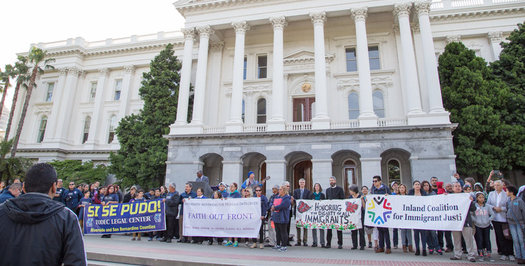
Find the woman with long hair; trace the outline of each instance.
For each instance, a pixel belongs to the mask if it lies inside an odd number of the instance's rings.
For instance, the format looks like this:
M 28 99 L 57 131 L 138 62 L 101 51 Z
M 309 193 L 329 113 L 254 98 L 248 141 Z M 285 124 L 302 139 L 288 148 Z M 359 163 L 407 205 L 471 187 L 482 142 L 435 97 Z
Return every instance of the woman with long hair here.
M 325 242 L 324 231 L 326 230 L 322 229 L 312 229 L 313 242 L 312 247 L 317 247 L 318 245 L 317 232 L 319 230 L 319 235 L 321 246 L 323 249 L 325 246 Z M 322 188 L 320 184 L 315 182 L 311 200 L 325 200 L 326 198 L 325 194 L 322 192 Z
M 412 240 L 412 230 L 410 229 L 400 229 L 401 233 L 401 241 L 403 249 L 403 252 L 407 253 L 408 252 L 415 252 L 413 251 Z M 402 184 L 400 184 L 398 188 L 398 195 L 402 195 L 404 196 L 408 195 L 408 191 L 406 185 Z
M 427 243 L 429 250 L 429 254 L 433 254 L 434 251 L 440 255 L 443 255 L 442 249 L 439 245 L 437 236 L 437 232 L 434 230 L 426 230 L 427 234 Z M 432 186 L 427 180 L 421 182 L 422 188 L 425 192 L 427 196 L 433 195 L 437 195 L 435 191 L 432 190 Z
M 427 256 L 426 247 L 426 234 L 425 230 L 415 229 L 414 230 L 414 240 L 416 248 L 416 250 L 415 255 L 418 256 L 422 254 L 423 256 Z M 425 191 L 421 188 L 421 182 L 417 180 L 416 179 L 413 183 L 413 189 L 410 190 L 409 195 L 416 196 L 424 196 L 426 195 Z M 421 244 L 421 250 L 420 247 L 420 242 Z M 422 248 L 422 253 L 421 251 Z

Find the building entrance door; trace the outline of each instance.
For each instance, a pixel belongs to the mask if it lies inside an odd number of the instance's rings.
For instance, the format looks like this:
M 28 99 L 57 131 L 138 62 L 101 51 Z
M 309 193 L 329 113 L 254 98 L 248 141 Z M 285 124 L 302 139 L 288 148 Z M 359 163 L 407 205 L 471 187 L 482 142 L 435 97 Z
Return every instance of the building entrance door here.
M 304 161 L 299 162 L 294 166 L 293 175 L 293 190 L 299 188 L 299 179 L 304 178 L 306 182 L 306 186 L 305 187 L 311 191 L 312 191 L 312 163 L 309 159 Z
M 312 118 L 314 114 L 314 107 L 315 99 L 314 97 L 310 97 L 308 98 L 294 98 L 293 101 L 293 122 L 301 122 L 310 121 Z

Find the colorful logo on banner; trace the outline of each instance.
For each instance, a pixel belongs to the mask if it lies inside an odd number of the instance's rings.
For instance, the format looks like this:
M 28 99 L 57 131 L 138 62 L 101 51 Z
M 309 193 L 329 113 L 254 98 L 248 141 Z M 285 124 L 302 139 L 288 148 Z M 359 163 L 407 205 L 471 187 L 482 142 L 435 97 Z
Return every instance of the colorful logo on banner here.
M 307 211 L 311 208 L 308 204 L 303 201 L 302 200 L 297 208 L 297 210 L 301 213 L 303 213 Z
M 385 197 L 379 196 L 381 197 L 376 197 L 372 198 L 372 200 L 367 203 L 367 212 L 369 216 L 369 217 L 373 223 L 379 225 L 383 224 L 388 221 L 388 220 L 391 216 L 392 212 L 392 208 L 390 203 Z M 376 206 L 380 206 L 383 208 L 376 208 Z M 370 211 L 373 210 L 375 211 Z

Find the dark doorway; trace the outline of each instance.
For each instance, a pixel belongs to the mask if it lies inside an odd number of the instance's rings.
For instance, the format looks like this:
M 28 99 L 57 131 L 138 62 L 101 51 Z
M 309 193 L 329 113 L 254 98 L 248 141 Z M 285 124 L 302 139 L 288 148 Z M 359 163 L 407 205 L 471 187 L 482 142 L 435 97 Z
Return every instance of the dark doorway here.
M 349 198 L 349 186 L 354 184 L 357 185 L 356 170 L 356 163 L 351 160 L 349 160 L 344 162 L 343 168 L 344 186 L 345 196 Z
M 293 122 L 302 122 L 309 121 L 312 119 L 313 115 L 313 105 L 315 101 L 315 100 L 314 96 L 310 98 L 294 98 L 293 101 Z
M 293 189 L 295 189 L 299 188 L 299 179 L 304 178 L 306 182 L 306 188 L 312 191 L 312 164 L 311 160 L 306 160 L 304 161 L 299 162 L 294 166 L 293 175 Z

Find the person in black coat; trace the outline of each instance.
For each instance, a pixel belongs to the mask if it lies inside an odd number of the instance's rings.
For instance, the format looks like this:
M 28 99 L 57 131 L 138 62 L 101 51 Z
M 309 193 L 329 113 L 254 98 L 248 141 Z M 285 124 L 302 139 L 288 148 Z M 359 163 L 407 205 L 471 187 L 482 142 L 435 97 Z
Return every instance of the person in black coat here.
M 166 223 L 167 229 L 164 238 L 161 242 L 171 243 L 173 237 L 179 235 L 178 228 L 177 213 L 178 215 L 178 207 L 180 203 L 180 195 L 176 190 L 176 186 L 173 182 L 169 186 L 169 191 L 166 196 L 163 200 L 165 202 L 166 218 Z
M 0 205 L 0 224 L 2 228 L 0 235 L 3 244 L 0 250 L 0 265 L 87 265 L 83 239 L 78 220 L 75 214 L 61 202 L 52 200 L 55 195 L 57 176 L 55 169 L 50 164 L 40 163 L 32 166 L 26 174 L 24 185 L 25 194 Z
M 389 229 L 387 228 L 381 227 L 377 227 L 379 235 L 379 247 L 376 251 L 376 253 L 386 252 L 384 253 L 389 254 L 391 253 L 391 244 L 390 240 Z M 371 189 L 371 194 L 382 195 L 384 195 L 391 194 L 390 189 L 384 184 L 382 184 L 381 177 L 379 176 L 374 176 L 373 179 L 373 185 Z M 386 246 L 386 251 L 385 248 L 385 244 Z
M 336 179 L 333 175 L 330 178 L 330 187 L 326 189 L 326 197 L 328 200 L 341 199 L 345 199 L 345 195 L 343 189 L 340 187 L 336 185 Z M 332 233 L 332 229 L 327 229 L 327 244 L 324 248 L 331 248 Z M 343 241 L 342 231 L 338 230 L 337 231 L 338 245 L 338 249 L 342 249 Z
M 294 190 L 292 200 L 294 207 L 296 204 L 296 200 L 301 199 L 310 199 L 312 196 L 312 192 L 305 188 L 306 182 L 304 178 L 299 179 L 299 188 Z M 302 241 L 304 246 L 308 246 L 307 242 L 308 234 L 307 235 L 308 229 L 304 228 L 302 230 L 298 226 L 297 231 L 297 242 L 294 246 L 301 246 L 301 231 L 303 231 L 303 237 Z
M 312 229 L 313 242 L 312 247 L 318 247 L 317 231 L 319 231 L 320 235 L 319 240 L 320 238 L 320 243 L 322 248 L 325 248 L 325 244 L 324 229 Z M 322 192 L 322 188 L 320 184 L 315 182 L 313 192 L 310 199 L 313 200 L 325 200 L 326 198 L 325 194 Z

